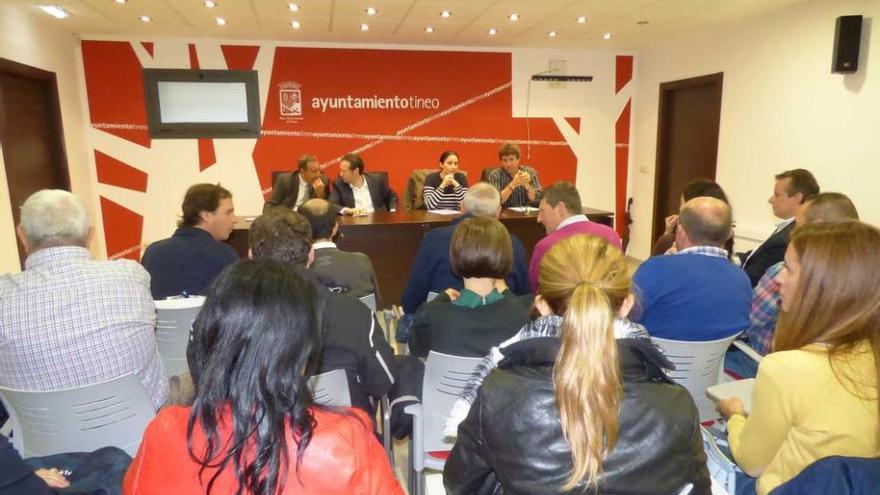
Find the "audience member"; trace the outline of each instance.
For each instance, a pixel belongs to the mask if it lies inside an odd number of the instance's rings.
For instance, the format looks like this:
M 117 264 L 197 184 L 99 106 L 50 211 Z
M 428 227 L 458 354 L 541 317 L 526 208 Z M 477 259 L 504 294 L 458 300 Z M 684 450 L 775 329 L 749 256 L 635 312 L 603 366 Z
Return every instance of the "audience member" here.
M 398 204 L 398 196 L 390 187 L 387 181 L 387 175 L 376 173 L 365 173 L 364 162 L 359 155 L 352 153 L 346 155 L 341 159 L 339 177 L 334 180 L 330 201 L 343 208 L 339 213 L 353 215 L 385 211 L 396 211 Z
M 147 428 L 141 447 L 123 481 L 125 494 L 158 493 L 191 494 L 211 492 L 269 494 L 298 494 L 403 493 L 380 444 L 372 433 L 370 419 L 363 411 L 315 406 L 306 381 L 320 347 L 320 290 L 289 263 L 269 259 L 241 260 L 219 276 L 211 286 L 204 305 L 193 326 L 193 376 L 196 381 L 196 399 L 191 407 L 173 406 L 163 409 Z
M 749 277 L 753 288 L 771 265 L 782 261 L 791 232 L 794 228 L 794 217 L 800 205 L 812 196 L 819 193 L 819 186 L 813 175 L 805 169 L 794 169 L 776 175 L 772 196 L 768 200 L 776 217 L 782 220 L 771 235 L 763 243 L 753 250 L 738 254 L 743 268 Z
M 444 468 L 444 484 L 448 494 L 499 493 L 678 493 L 690 484 L 692 495 L 710 494 L 710 480 L 705 461 L 697 410 L 688 392 L 661 372 L 671 365 L 647 339 L 633 338 L 616 339 L 615 317 L 624 317 L 632 305 L 626 261 L 618 248 L 595 236 L 575 235 L 553 245 L 541 263 L 539 293 L 534 304 L 541 316 L 555 316 L 554 331 L 522 340 L 500 350 L 505 357 L 478 388 L 474 405 L 458 430 L 458 439 Z
M 744 335 L 752 348 L 762 355 L 770 352 L 778 317 L 780 276 L 785 263 L 781 261 L 769 267 L 754 289 L 750 317 L 750 327 L 746 331 Z M 801 205 L 796 216 L 795 226 L 821 222 L 834 223 L 859 220 L 858 213 L 854 205 L 848 197 L 840 193 L 832 192 L 824 192 L 814 196 Z
M 309 154 L 304 154 L 299 158 L 296 171 L 280 173 L 275 180 L 270 196 L 264 205 L 263 212 L 267 211 L 270 207 L 283 206 L 292 209 L 297 208 L 306 201 L 313 198 L 328 198 L 329 178 L 322 174 L 317 156 Z
M 275 209 L 254 220 L 249 233 L 249 242 L 254 259 L 269 258 L 292 265 L 300 275 L 319 289 L 319 308 L 323 309 L 322 316 L 323 332 L 317 374 L 342 368 L 346 371 L 352 404 L 372 414 L 374 410 L 369 397 L 377 399 L 388 393 L 394 381 L 393 351 L 385 339 L 384 334 L 373 313 L 363 304 L 351 295 L 331 293 L 308 268 L 313 259 L 311 227 L 302 215 L 287 209 Z
M 501 211 L 498 191 L 489 184 L 481 182 L 473 185 L 467 192 L 462 202 L 463 215 L 453 220 L 450 225 L 433 229 L 426 233 L 420 244 L 414 261 L 410 269 L 410 275 L 402 296 L 402 305 L 406 314 L 413 314 L 426 301 L 430 293 L 438 294 L 449 288 L 460 290 L 462 286 L 462 279 L 453 273 L 450 264 L 450 243 L 455 229 L 464 220 L 474 217 L 490 217 L 497 218 Z M 527 259 L 525 247 L 518 237 L 511 235 L 511 240 L 513 251 L 513 267 L 506 280 L 509 289 L 516 295 L 529 294 Z
M 503 143 L 499 149 L 498 154 L 501 166 L 490 171 L 487 176 L 486 181 L 493 185 L 500 193 L 501 203 L 503 208 L 530 206 L 536 206 L 542 189 L 535 168 L 520 164 L 521 151 L 517 143 Z
M 718 198 L 698 197 L 687 202 L 680 212 L 676 234 L 676 244 L 680 250 L 676 255 L 651 257 L 639 266 L 633 277 L 637 302 L 634 320 L 643 324 L 652 337 L 690 341 L 709 341 L 728 337 L 748 328 L 751 288 L 745 274 L 729 260 L 728 253 L 722 247 L 731 235 L 732 214 L 729 206 Z
M 679 209 L 688 201 L 694 198 L 704 196 L 713 197 L 730 204 L 726 195 L 721 186 L 714 181 L 703 178 L 698 178 L 687 183 L 682 190 Z M 661 255 L 665 254 L 674 246 L 675 240 L 675 231 L 678 224 L 678 214 L 674 214 L 666 217 L 664 234 L 659 237 L 652 248 L 652 255 Z M 733 253 L 733 235 L 724 246 L 729 253 Z
M 410 352 L 413 356 L 426 357 L 431 350 L 458 356 L 483 357 L 492 348 L 513 335 L 528 321 L 531 297 L 515 295 L 507 289 L 504 279 L 510 272 L 514 260 L 510 236 L 505 227 L 496 219 L 489 217 L 472 217 L 459 222 L 453 234 L 450 245 L 450 260 L 452 271 L 463 279 L 463 289 L 459 292 L 455 290 L 447 290 L 432 301 L 423 305 L 416 315 L 410 347 Z
M 538 273 L 541 259 L 552 245 L 561 240 L 576 234 L 586 234 L 602 237 L 618 249 L 622 248 L 621 240 L 617 233 L 610 227 L 591 221 L 582 213 L 583 209 L 578 191 L 572 183 L 560 181 L 550 185 L 543 193 L 539 203 L 537 222 L 543 224 L 546 231 L 547 236 L 538 242 L 534 248 L 529 266 L 529 275 L 532 291 L 536 293 L 538 286 Z
M 880 230 L 859 222 L 806 224 L 795 229 L 786 251 L 784 268 L 781 274 L 781 311 L 771 353 L 761 361 L 751 397 L 751 408 L 748 417 L 739 398 L 719 402 L 719 410 L 728 421 L 728 441 L 735 460 L 747 475 L 757 477 L 757 494 L 765 495 L 817 460 L 832 455 L 863 457 L 880 457 L 880 417 L 878 413 L 878 363 L 880 358 L 880 300 L 876 296 L 880 281 Z M 749 477 L 737 476 L 737 493 L 754 493 Z
M 195 184 L 187 190 L 182 205 L 182 216 L 172 237 L 152 243 L 146 248 L 141 262 L 150 275 L 152 299 L 159 300 L 182 294 L 202 295 L 214 278 L 227 266 L 237 261 L 239 257 L 234 248 L 224 242 L 232 233 L 236 219 L 231 193 L 219 185 L 207 184 Z
M 154 334 L 156 320 L 155 307 L 149 289 L 149 276 L 142 266 L 132 260 L 94 261 L 87 247 L 94 233 L 83 203 L 70 192 L 59 190 L 42 190 L 30 196 L 21 207 L 18 236 L 27 254 L 24 272 L 0 276 L 0 385 L 14 389 L 38 391 L 66 389 L 101 383 L 132 373 L 138 377 L 157 409 L 164 403 L 168 395 L 168 387 Z
M 467 178 L 463 173 L 458 172 L 459 164 L 458 154 L 453 151 L 444 151 L 440 157 L 440 171 L 429 174 L 425 179 L 423 193 L 423 202 L 428 210 L 446 209 L 451 210 L 458 210 L 468 188 Z
M 298 210 L 308 221 L 312 228 L 314 260 L 310 268 L 323 282 L 336 292 L 350 294 L 357 298 L 373 294 L 376 298 L 377 307 L 381 308 L 382 304 L 379 286 L 372 262 L 365 253 L 341 251 L 333 241 L 337 234 L 339 226 L 338 217 L 331 203 L 321 199 L 312 199 L 303 204 Z

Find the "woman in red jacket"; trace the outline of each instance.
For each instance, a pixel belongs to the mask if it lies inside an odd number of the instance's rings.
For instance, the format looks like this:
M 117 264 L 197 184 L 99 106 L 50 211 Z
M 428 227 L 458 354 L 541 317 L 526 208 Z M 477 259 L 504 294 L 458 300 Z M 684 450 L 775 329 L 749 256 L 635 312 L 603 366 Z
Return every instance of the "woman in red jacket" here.
M 372 423 L 364 413 L 353 409 L 331 409 L 314 404 L 304 378 L 308 374 L 319 343 L 319 315 L 314 289 L 289 266 L 266 259 L 240 261 L 223 272 L 211 287 L 204 305 L 193 325 L 194 366 L 191 370 L 196 387 L 194 406 L 163 408 L 146 430 L 140 449 L 124 479 L 123 491 L 127 494 L 253 494 L 257 495 L 330 494 L 403 494 L 383 450 L 371 430 Z

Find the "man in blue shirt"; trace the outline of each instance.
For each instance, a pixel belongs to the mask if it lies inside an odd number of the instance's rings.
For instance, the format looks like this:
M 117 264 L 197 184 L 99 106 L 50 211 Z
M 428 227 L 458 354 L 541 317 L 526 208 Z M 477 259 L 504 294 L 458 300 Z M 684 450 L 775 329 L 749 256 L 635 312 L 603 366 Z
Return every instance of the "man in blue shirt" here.
M 679 215 L 679 224 L 676 234 L 677 254 L 652 257 L 645 261 L 633 275 L 633 289 L 637 301 L 633 319 L 644 325 L 652 337 L 688 341 L 710 341 L 732 336 L 748 327 L 752 292 L 748 276 L 730 261 L 728 252 L 722 247 L 732 233 L 732 214 L 729 206 L 721 200 L 709 197 L 697 197 L 685 204 Z
M 405 312 L 409 314 L 415 313 L 419 306 L 425 302 L 430 292 L 439 293 L 448 288 L 459 290 L 463 287 L 462 279 L 454 274 L 451 269 L 449 248 L 453 233 L 458 223 L 470 216 L 484 216 L 496 218 L 500 212 L 500 195 L 497 189 L 488 183 L 480 182 L 470 187 L 461 205 L 465 214 L 457 218 L 449 225 L 431 230 L 423 238 L 412 266 L 409 278 L 402 297 L 402 305 Z M 527 259 L 525 248 L 520 239 L 511 234 L 514 259 L 513 268 L 506 281 L 509 288 L 515 295 L 525 295 L 530 293 Z
M 172 237 L 152 243 L 146 250 L 142 258 L 142 264 L 151 276 L 150 286 L 153 299 L 158 300 L 184 293 L 192 295 L 203 294 L 216 276 L 227 266 L 239 259 L 236 251 L 224 242 L 232 232 L 236 220 L 231 192 L 218 185 L 208 184 L 195 184 L 186 191 L 182 206 L 182 217 Z

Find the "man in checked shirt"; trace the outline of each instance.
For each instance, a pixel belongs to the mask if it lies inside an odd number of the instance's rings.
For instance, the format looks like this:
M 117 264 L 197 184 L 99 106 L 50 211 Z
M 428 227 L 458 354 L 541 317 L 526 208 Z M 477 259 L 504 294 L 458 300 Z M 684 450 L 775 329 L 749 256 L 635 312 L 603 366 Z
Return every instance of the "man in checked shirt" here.
M 130 374 L 136 375 L 157 409 L 167 400 L 168 385 L 154 335 L 156 316 L 149 286 L 149 276 L 142 266 L 133 260 L 94 261 L 87 247 L 92 237 L 93 230 L 83 203 L 70 192 L 59 190 L 42 190 L 30 196 L 22 205 L 17 233 L 28 256 L 23 273 L 0 275 L 0 385 L 10 388 L 37 391 L 57 390 L 95 384 Z
M 486 180 L 500 191 L 502 208 L 529 206 L 536 206 L 540 198 L 541 186 L 534 168 L 520 164 L 521 151 L 518 145 L 514 143 L 504 143 L 497 152 L 502 166 L 492 170 L 488 175 Z

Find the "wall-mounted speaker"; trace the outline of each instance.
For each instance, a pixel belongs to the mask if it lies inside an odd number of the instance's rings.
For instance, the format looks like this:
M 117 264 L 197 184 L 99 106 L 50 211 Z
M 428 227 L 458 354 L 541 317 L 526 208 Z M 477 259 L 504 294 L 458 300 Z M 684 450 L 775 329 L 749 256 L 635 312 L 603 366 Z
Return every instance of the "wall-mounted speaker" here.
M 852 15 L 848 16 L 839 16 L 836 21 L 833 54 L 832 73 L 852 73 L 857 71 L 860 46 L 862 23 L 863 17 L 860 15 Z

